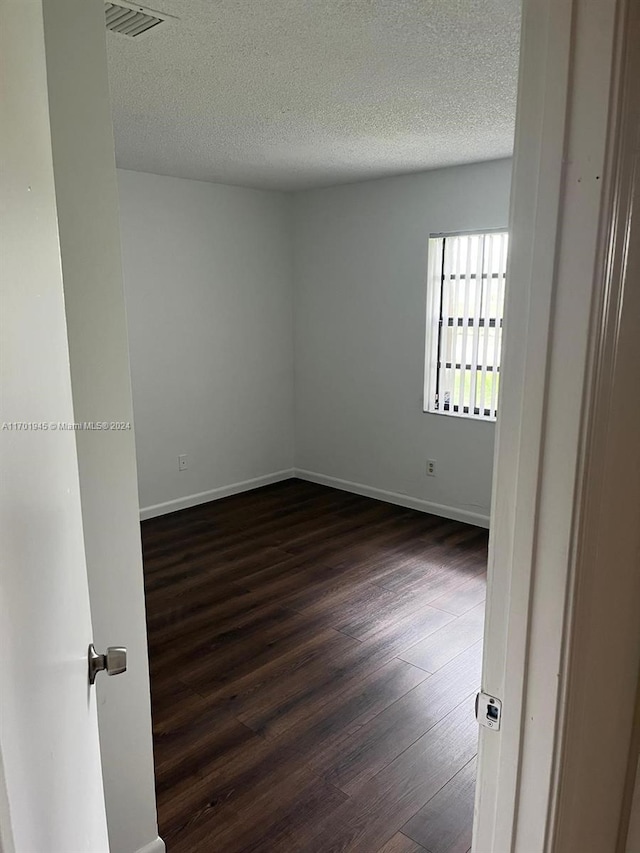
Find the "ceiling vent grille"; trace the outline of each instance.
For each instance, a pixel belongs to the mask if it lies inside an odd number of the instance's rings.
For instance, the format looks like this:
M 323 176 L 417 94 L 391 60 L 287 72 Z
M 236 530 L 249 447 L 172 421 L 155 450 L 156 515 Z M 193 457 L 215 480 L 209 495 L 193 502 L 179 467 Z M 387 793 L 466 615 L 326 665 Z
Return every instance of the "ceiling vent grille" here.
M 105 9 L 106 26 L 109 31 L 132 38 L 138 38 L 166 21 L 168 16 L 162 16 L 157 12 L 137 6 L 106 2 Z

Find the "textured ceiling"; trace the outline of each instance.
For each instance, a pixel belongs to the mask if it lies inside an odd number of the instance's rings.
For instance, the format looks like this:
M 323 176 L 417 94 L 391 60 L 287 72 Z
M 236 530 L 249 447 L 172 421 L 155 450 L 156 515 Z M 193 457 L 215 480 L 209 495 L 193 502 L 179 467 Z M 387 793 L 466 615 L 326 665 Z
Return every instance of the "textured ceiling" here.
M 501 158 L 511 154 L 514 127 L 519 29 L 519 0 L 154 0 L 150 6 L 179 18 L 136 40 L 107 32 L 117 158 L 119 167 L 196 179 L 267 188 L 294 189 L 335 184 L 462 163 Z

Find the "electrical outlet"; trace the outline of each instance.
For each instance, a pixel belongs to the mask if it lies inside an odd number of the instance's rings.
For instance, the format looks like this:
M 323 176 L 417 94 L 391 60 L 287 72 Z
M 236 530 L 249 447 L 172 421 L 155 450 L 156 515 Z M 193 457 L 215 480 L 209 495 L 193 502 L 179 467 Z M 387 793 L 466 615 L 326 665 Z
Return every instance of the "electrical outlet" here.
M 178 455 L 178 468 L 181 472 L 188 468 L 188 461 L 187 454 Z
M 427 460 L 426 468 L 426 472 L 428 476 L 436 476 L 436 460 Z

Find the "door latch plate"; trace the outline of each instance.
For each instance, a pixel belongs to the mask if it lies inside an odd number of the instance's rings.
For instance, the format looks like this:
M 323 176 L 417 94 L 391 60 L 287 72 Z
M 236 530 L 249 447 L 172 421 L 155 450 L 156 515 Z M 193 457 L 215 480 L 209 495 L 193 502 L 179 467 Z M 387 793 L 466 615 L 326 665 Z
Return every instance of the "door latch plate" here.
M 500 699 L 487 693 L 480 691 L 476 697 L 476 718 L 479 724 L 494 731 L 500 730 L 502 714 L 502 703 Z

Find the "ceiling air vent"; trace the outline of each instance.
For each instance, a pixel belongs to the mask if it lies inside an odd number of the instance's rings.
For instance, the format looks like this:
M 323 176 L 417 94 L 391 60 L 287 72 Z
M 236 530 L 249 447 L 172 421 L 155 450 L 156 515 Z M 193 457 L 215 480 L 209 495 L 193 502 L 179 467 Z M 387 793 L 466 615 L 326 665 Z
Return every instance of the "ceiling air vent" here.
M 166 21 L 169 16 L 139 6 L 122 3 L 105 2 L 105 16 L 107 29 L 118 34 L 133 38 L 139 37 Z

